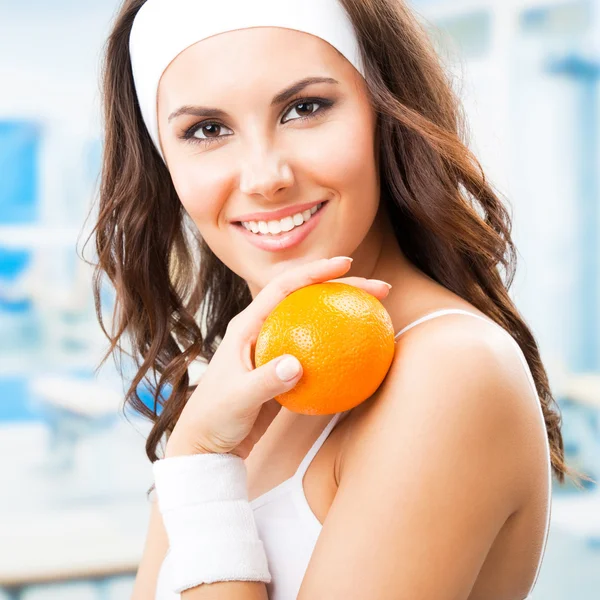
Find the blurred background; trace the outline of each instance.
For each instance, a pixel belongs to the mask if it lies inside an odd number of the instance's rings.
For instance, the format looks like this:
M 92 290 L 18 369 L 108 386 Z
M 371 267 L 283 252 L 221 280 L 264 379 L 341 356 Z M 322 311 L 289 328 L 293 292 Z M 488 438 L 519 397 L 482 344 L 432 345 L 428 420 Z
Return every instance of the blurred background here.
M 0 599 L 128 600 L 143 547 L 150 506 L 145 493 L 153 481 L 143 445 L 151 423 L 121 408 L 131 368 L 121 378 L 111 358 L 97 374 L 93 373 L 107 347 L 94 313 L 90 268 L 76 256 L 92 226 L 83 224 L 97 189 L 101 150 L 99 72 L 102 48 L 117 5 L 117 0 L 0 0 L 0 191 L 0 458 L 4 475 L 0 495 Z M 470 128 L 470 143 L 492 183 L 509 199 L 520 263 L 511 294 L 535 334 L 563 415 L 563 432 L 568 462 L 598 480 L 600 473 L 600 106 L 600 0 L 459 0 L 431 2 L 412 0 L 464 102 Z M 550 537 L 533 599 L 584 600 L 600 597 L 600 489 L 591 483 L 583 490 L 555 484 Z M 103 291 L 108 315 L 112 300 L 110 288 Z M 149 384 L 140 387 L 140 395 L 149 399 Z

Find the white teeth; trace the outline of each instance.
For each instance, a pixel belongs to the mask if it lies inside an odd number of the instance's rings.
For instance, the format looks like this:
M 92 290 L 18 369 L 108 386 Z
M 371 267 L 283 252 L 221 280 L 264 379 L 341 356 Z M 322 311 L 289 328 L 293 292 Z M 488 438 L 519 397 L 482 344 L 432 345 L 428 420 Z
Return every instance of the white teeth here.
M 291 230 L 295 227 L 293 219 L 291 216 L 285 218 L 280 221 L 282 231 L 286 232 Z
M 268 235 L 266 234 L 276 235 L 282 232 L 287 232 L 309 220 L 321 207 L 323 202 L 311 208 L 280 220 L 266 221 L 256 221 L 242 222 L 242 225 L 248 230 L 254 233 Z
M 274 234 L 279 234 L 281 231 L 281 225 L 279 221 L 270 221 L 266 224 L 268 224 L 268 229 L 269 233 Z

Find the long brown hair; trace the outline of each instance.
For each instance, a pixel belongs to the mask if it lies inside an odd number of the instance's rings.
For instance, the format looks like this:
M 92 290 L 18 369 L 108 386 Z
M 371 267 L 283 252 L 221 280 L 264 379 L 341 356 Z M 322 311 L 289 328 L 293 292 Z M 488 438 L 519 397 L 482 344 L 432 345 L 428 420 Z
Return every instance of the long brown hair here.
M 129 35 L 134 18 L 145 0 L 125 0 L 117 15 L 105 49 L 103 72 L 103 107 L 105 135 L 97 222 L 94 229 L 98 260 L 94 273 L 94 294 L 97 317 L 111 344 L 101 364 L 117 349 L 123 353 L 122 338 L 128 336 L 137 371 L 126 394 L 126 403 L 154 422 L 145 447 L 150 461 L 158 459 L 157 448 L 163 436 L 170 434 L 193 388 L 187 372 L 194 359 L 210 361 L 230 320 L 253 301 L 247 283 L 222 263 L 197 233 L 178 198 L 167 169 L 147 133 L 136 98 L 128 47 Z M 425 29 L 400 0 L 341 0 L 354 26 L 364 60 L 369 96 L 378 116 L 377 133 L 380 146 L 381 197 L 402 251 L 411 262 L 431 278 L 469 302 L 510 333 L 522 349 L 535 380 L 551 450 L 552 471 L 562 484 L 566 475 L 582 475 L 566 466 L 561 428 L 562 418 L 551 391 L 535 338 L 508 295 L 516 269 L 516 252 L 511 237 L 511 218 L 465 142 L 466 124 L 462 109 Z M 117 292 L 110 333 L 105 329 L 101 307 L 101 279 L 105 273 Z M 148 375 L 158 376 L 152 409 L 142 402 L 136 389 Z M 162 395 L 165 388 L 172 387 L 166 401 Z

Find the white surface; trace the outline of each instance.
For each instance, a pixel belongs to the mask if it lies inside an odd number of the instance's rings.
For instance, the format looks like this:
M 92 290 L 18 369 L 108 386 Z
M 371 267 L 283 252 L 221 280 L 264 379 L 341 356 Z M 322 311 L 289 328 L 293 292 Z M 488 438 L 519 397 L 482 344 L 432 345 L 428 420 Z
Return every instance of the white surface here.
M 5 485 L 0 496 L 0 514 L 43 511 L 71 506 L 123 502 L 127 503 L 145 500 L 145 493 L 153 482 L 151 464 L 145 454 L 145 434 L 143 422 L 136 420 L 131 424 L 120 418 L 112 428 L 94 433 L 89 433 L 75 444 L 72 451 L 72 468 L 67 470 L 56 468 L 53 453 L 55 448 L 48 429 L 41 423 L 29 423 L 0 426 L 0 454 Z M 4 541 L 0 535 L 0 553 Z
M 0 584 L 35 581 L 87 574 L 107 574 L 135 568 L 143 549 L 150 508 L 146 493 L 152 482 L 151 464 L 145 455 L 144 445 L 149 423 L 136 419 L 129 423 L 121 418 L 113 428 L 81 439 L 74 448 L 72 469 L 55 471 L 48 459 L 51 452 L 49 432 L 44 425 L 39 423 L 4 426 L 0 428 L 0 449 L 4 478 L 0 507 Z
M 131 577 L 123 577 L 115 579 L 106 584 L 107 592 L 105 596 L 111 600 L 130 600 L 133 590 L 135 580 L 133 576 Z
M 89 583 L 72 583 L 70 584 L 53 585 L 48 587 L 44 586 L 33 586 L 22 594 L 21 600 L 98 600 L 99 597 L 93 585 Z
M 62 246 L 73 247 L 81 230 L 75 227 L 55 227 L 49 228 L 38 225 L 0 225 L 0 243 L 6 247 L 20 249 L 24 247 L 35 247 Z
M 553 526 L 578 537 L 586 539 L 595 538 L 600 539 L 600 491 L 597 487 L 595 491 L 577 493 L 574 497 L 564 496 L 554 497 L 552 508 L 552 522 Z
M 62 510 L 4 515 L 0 519 L 0 530 L 2 534 L 2 545 L 0 551 L 0 585 L 34 581 L 66 579 L 79 576 L 90 576 L 132 571 L 136 569 L 141 557 L 144 536 L 149 516 L 150 502 L 140 502 L 129 505 L 77 507 Z
M 595 408 L 600 408 L 600 374 L 596 373 L 583 373 L 581 374 L 572 374 L 567 380 L 564 388 L 562 391 L 562 395 L 575 402 Z
M 49 375 L 41 377 L 34 378 L 30 385 L 32 391 L 43 403 L 84 416 L 93 417 L 99 417 L 112 414 L 116 416 L 123 401 L 123 394 L 116 390 L 104 386 L 93 380 L 85 380 L 56 375 Z

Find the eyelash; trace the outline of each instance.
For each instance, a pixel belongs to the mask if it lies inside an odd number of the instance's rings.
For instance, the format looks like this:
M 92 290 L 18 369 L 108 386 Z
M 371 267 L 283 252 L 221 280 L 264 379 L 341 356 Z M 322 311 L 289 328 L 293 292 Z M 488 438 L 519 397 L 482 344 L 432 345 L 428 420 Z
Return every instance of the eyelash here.
M 320 115 L 333 106 L 334 102 L 323 98 L 304 98 L 293 101 L 295 102 L 287 107 L 283 114 L 284 115 L 292 109 L 301 104 L 318 104 L 321 106 L 316 110 L 309 115 L 289 120 L 292 121 L 302 121 L 314 118 L 318 115 Z M 204 121 L 193 125 L 189 128 L 181 135 L 181 139 L 188 141 L 195 144 L 208 145 L 230 135 L 220 136 L 212 138 L 195 138 L 194 135 L 199 129 L 211 125 L 216 125 L 221 126 L 221 123 L 213 121 Z

